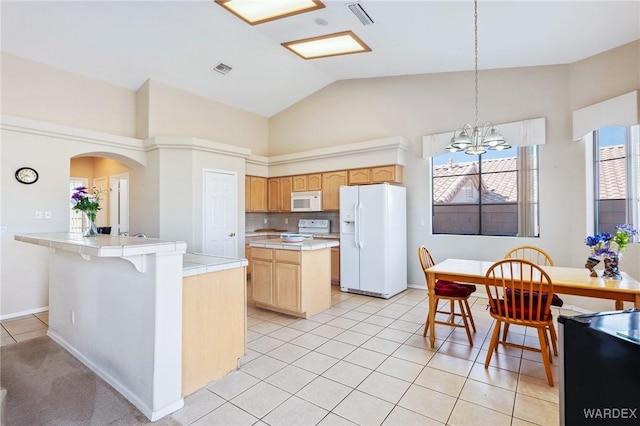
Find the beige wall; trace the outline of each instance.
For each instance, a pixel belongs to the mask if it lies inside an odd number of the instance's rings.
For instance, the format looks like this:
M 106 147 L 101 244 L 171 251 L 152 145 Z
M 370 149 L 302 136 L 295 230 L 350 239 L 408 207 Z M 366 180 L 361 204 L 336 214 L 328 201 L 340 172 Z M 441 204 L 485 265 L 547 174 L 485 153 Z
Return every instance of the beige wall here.
M 148 137 L 164 136 L 185 137 L 193 137 L 251 149 L 252 153 L 256 155 L 266 155 L 268 151 L 268 120 L 260 116 L 154 81 L 148 81 L 148 124 Z
M 570 87 L 571 98 L 570 103 L 571 109 L 575 110 L 620 95 L 636 90 L 640 87 L 640 40 L 639 40 L 583 60 L 570 65 L 571 74 Z
M 422 158 L 420 141 L 423 135 L 452 131 L 466 122 L 474 120 L 474 81 L 472 72 L 422 75 L 353 80 L 337 82 L 270 118 L 270 155 L 283 154 L 374 139 L 390 135 L 405 136 L 412 144 L 405 169 L 405 185 L 407 189 L 408 259 L 408 280 L 410 284 L 424 285 L 424 279 L 414 250 L 422 243 L 430 246 L 437 260 L 453 257 L 489 260 L 500 259 L 512 246 L 529 243 L 542 246 L 550 252 L 557 264 L 582 267 L 588 254 L 584 241 L 591 225 L 586 222 L 587 196 L 591 184 L 586 181 L 585 145 L 572 141 L 572 113 L 575 105 L 583 104 L 590 99 L 602 100 L 638 88 L 638 55 L 631 54 L 637 43 L 582 62 L 574 66 L 564 65 L 479 71 L 479 111 L 481 123 L 489 119 L 497 123 L 542 117 L 546 118 L 546 144 L 540 147 L 540 181 L 541 237 L 532 239 L 520 238 L 438 235 L 431 235 L 430 161 Z M 568 303 L 598 309 L 613 309 L 613 303 L 605 301 L 583 300 L 567 297 Z M 601 80 L 604 69 L 618 82 L 604 85 Z
M 134 137 L 136 133 L 135 116 L 135 92 L 131 90 L 85 77 L 2 52 L 1 58 L 2 92 L 1 113 L 5 114 L 98 131 L 116 135 Z

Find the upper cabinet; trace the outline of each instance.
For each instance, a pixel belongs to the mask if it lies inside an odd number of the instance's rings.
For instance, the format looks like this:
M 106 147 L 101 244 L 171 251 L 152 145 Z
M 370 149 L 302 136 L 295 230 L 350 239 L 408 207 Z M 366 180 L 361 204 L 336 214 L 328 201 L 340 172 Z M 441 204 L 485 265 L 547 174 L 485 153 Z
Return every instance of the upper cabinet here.
M 323 190 L 322 199 L 322 209 L 326 211 L 329 210 L 339 210 L 339 206 L 340 186 L 347 185 L 348 181 L 347 170 L 342 171 L 338 171 L 322 173 L 322 186 Z
M 403 183 L 403 167 L 400 165 L 388 165 L 390 166 L 371 167 L 371 183 L 382 183 L 386 182 L 393 183 Z
M 309 191 L 322 190 L 322 176 L 321 172 L 316 174 L 300 175 L 293 176 L 292 187 L 293 192 L 305 191 Z
M 350 185 L 381 183 L 387 182 L 390 183 L 403 183 L 403 166 L 399 165 L 389 165 L 387 166 L 378 166 L 369 168 L 355 169 L 349 170 L 348 181 Z
M 281 177 L 277 178 L 268 178 L 268 212 L 286 212 L 291 211 L 292 177 Z
M 245 176 L 245 210 L 249 212 L 266 212 L 268 205 L 268 199 L 267 178 L 254 176 Z
M 291 192 L 322 190 L 322 210 L 327 211 L 334 211 L 340 209 L 339 200 L 340 186 L 347 185 L 362 185 L 388 182 L 389 183 L 400 184 L 403 180 L 403 165 L 389 165 L 364 168 L 291 176 L 268 178 L 253 176 L 245 176 L 245 204 L 247 212 L 291 212 Z
M 349 185 L 367 184 L 371 183 L 371 168 L 364 168 L 362 169 L 353 169 L 348 171 L 348 181 Z

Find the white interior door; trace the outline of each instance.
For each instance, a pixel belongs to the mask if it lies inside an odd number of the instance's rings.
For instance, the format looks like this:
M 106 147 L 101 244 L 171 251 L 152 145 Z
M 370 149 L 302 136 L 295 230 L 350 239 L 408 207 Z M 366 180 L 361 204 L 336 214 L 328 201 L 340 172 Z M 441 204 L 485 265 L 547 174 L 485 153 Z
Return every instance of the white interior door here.
M 110 176 L 110 219 L 111 235 L 120 235 L 129 232 L 129 173 L 124 173 L 122 174 Z
M 109 217 L 109 207 L 110 203 L 108 187 L 107 177 L 99 177 L 92 180 L 92 185 L 98 188 L 100 192 L 99 196 L 100 200 L 100 209 L 96 215 L 96 226 L 102 227 L 103 226 L 107 226 Z M 88 192 L 92 193 L 91 187 Z
M 237 174 L 233 172 L 204 170 L 204 179 L 204 250 L 206 254 L 233 257 L 237 257 L 237 196 Z

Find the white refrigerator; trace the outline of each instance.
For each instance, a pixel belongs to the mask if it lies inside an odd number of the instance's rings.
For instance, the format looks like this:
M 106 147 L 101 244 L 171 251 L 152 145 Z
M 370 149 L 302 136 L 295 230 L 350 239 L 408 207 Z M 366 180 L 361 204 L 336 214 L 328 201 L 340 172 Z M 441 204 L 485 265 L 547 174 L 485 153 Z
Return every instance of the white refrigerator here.
M 404 187 L 385 184 L 356 186 L 341 186 L 340 191 L 340 285 L 342 291 L 387 298 L 407 289 L 407 242 L 406 219 L 406 191 Z

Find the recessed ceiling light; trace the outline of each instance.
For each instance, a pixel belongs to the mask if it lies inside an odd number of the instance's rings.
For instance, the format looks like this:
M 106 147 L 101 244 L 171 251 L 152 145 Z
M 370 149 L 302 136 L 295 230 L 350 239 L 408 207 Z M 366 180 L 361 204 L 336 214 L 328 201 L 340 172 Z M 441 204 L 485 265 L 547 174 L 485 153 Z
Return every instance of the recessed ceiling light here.
M 254 0 L 215 0 L 215 2 L 251 25 L 254 25 L 302 13 L 324 8 L 325 6 L 321 1 L 311 0 L 290 0 L 268 1 L 264 0 L 260 1 Z
M 331 56 L 368 52 L 372 50 L 366 44 L 351 31 L 345 31 L 337 33 L 283 43 L 281 45 L 290 50 L 304 59 L 312 59 Z

